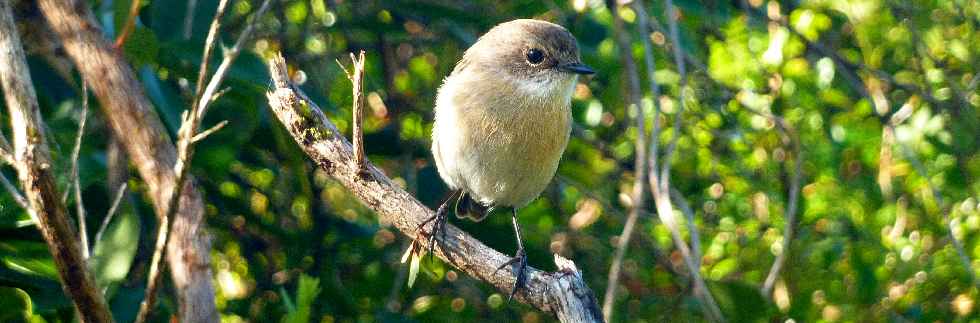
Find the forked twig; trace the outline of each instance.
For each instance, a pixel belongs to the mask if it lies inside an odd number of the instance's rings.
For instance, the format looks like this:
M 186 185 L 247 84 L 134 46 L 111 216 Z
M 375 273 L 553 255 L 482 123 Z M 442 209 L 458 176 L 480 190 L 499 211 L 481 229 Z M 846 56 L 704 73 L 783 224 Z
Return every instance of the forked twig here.
M 271 0 L 265 0 L 238 38 L 234 46 L 226 51 L 222 61 L 215 73 L 207 84 L 207 88 L 203 86 L 208 70 L 208 65 L 220 25 L 220 21 L 225 11 L 228 0 L 220 0 L 218 7 L 207 37 L 194 98 L 191 108 L 183 113 L 182 124 L 178 132 L 177 146 L 178 157 L 174 167 L 176 178 L 172 187 L 166 213 L 160 220 L 154 251 L 151 261 L 147 287 L 144 299 L 140 306 L 135 322 L 140 323 L 145 321 L 155 302 L 157 290 L 161 280 L 161 273 L 164 265 L 161 261 L 168 241 L 171 221 L 177 211 L 194 151 L 195 144 L 207 135 L 198 136 L 197 132 L 204 115 L 218 87 L 223 80 L 231 64 L 237 57 L 246 41 L 250 39 L 251 34 L 260 18 L 268 10 Z M 214 130 L 219 129 L 223 125 L 219 124 Z M 208 131 L 208 135 L 214 131 Z
M 353 130 L 352 141 L 356 165 L 360 168 L 364 170 L 365 160 L 365 156 L 363 138 L 363 108 L 364 104 L 363 81 L 365 58 L 365 53 L 362 49 L 356 57 L 353 52 L 349 54 L 352 61 L 352 70 L 350 71 L 341 64 L 339 60 L 336 61 L 352 84 L 353 100 Z

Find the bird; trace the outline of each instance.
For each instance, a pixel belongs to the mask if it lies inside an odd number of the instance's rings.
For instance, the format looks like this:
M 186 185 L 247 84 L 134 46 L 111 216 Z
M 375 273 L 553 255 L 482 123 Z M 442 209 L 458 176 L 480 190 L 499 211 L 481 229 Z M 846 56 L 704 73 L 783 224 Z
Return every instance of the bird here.
M 419 225 L 419 232 L 428 238 L 428 248 L 431 252 L 439 232 L 443 233 L 451 203 L 457 216 L 479 222 L 496 208 L 510 208 L 512 225 L 517 242 L 515 256 L 499 266 L 497 270 L 516 265 L 516 279 L 509 298 L 526 285 L 527 258 L 518 220 L 518 210 L 537 198 L 554 177 L 561 157 L 567 145 L 572 125 L 571 99 L 580 75 L 595 74 L 594 70 L 582 62 L 576 38 L 562 26 L 541 20 L 519 19 L 497 24 L 469 47 L 439 88 L 435 106 L 431 149 L 439 175 L 451 191 L 434 214 Z M 434 223 L 428 231 L 423 228 L 430 223 Z

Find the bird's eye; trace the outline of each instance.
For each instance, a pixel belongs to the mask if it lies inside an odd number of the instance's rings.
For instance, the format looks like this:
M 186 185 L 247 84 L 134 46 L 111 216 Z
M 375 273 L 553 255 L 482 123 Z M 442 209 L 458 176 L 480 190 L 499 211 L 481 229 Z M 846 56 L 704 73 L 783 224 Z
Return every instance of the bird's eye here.
M 540 50 L 536 48 L 532 48 L 526 51 L 526 58 L 529 64 L 537 64 L 541 63 L 544 59 L 544 53 Z

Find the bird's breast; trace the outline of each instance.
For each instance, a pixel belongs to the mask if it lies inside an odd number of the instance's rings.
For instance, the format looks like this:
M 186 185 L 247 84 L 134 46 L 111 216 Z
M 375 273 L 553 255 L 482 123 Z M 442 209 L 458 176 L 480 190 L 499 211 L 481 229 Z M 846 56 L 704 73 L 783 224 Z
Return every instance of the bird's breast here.
M 568 96 L 527 94 L 512 84 L 499 84 L 495 86 L 449 88 L 457 93 L 439 93 L 452 98 L 440 97 L 437 109 L 434 148 L 440 172 L 450 185 L 467 190 L 483 203 L 507 206 L 523 206 L 538 196 L 552 179 L 568 140 L 571 126 L 571 117 Z

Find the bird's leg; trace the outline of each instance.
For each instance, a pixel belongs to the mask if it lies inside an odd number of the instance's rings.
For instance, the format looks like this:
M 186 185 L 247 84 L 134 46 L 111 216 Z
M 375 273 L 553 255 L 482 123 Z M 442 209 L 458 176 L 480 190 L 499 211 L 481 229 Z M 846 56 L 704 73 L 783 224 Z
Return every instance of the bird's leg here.
M 436 235 L 441 233 L 443 240 L 445 237 L 445 232 L 444 228 L 448 218 L 448 214 L 449 206 L 453 199 L 458 196 L 461 192 L 459 189 L 450 193 L 448 197 L 440 204 L 435 214 L 420 223 L 417 228 L 417 236 L 423 236 L 428 239 L 427 250 L 431 256 L 433 253 L 436 241 L 437 240 Z M 427 232 L 423 229 L 428 223 L 432 223 L 431 229 Z
M 494 273 L 510 265 L 517 264 L 516 279 L 512 290 L 509 296 L 508 300 L 512 299 L 518 290 L 525 287 L 527 278 L 526 275 L 527 259 L 521 236 L 520 228 L 517 217 L 517 209 L 514 207 L 512 215 L 512 222 L 516 237 L 518 247 L 514 257 L 498 267 Z

